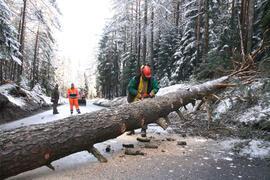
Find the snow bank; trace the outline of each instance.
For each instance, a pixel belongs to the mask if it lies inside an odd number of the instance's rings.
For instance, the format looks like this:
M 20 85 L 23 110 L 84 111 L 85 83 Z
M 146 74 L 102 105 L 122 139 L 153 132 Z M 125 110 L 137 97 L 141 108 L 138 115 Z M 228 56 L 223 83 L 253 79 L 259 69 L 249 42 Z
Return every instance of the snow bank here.
M 46 96 L 41 93 L 41 89 L 40 87 L 36 87 L 31 91 L 26 90 L 22 88 L 21 88 L 14 83 L 8 83 L 1 86 L 0 87 L 0 98 L 1 96 L 0 103 L 0 124 L 3 123 L 26 117 L 32 114 L 37 110 L 38 110 L 45 107 L 50 107 L 51 103 L 49 97 L 44 97 Z
M 20 106 L 20 107 L 25 105 L 25 101 L 20 97 L 14 97 L 9 94 L 9 91 L 13 88 L 14 88 L 16 87 L 12 84 L 5 84 L 1 86 L 0 87 L 0 94 L 1 94 L 7 97 L 9 101 L 18 106 Z
M 262 159 L 269 156 L 270 154 L 270 142 L 259 140 L 250 140 L 231 139 L 223 141 L 220 143 L 225 150 L 233 150 L 233 151 L 241 156 L 246 156 L 254 158 L 260 158 Z

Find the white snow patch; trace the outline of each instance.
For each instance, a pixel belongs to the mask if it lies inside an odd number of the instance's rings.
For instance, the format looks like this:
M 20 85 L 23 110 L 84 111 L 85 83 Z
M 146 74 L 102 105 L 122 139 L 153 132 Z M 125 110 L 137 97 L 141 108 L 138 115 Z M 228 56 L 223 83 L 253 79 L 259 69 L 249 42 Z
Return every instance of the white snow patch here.
M 245 122 L 246 123 L 250 121 L 254 121 L 257 122 L 264 117 L 265 117 L 270 114 L 270 106 L 264 109 L 261 108 L 263 107 L 258 105 L 248 109 L 248 111 L 247 111 L 241 116 L 240 116 L 238 120 L 241 122 Z
M 242 156 L 249 156 L 252 158 L 263 158 L 269 155 L 270 153 L 270 142 L 259 140 L 250 140 L 250 142 L 240 150 L 239 155 Z M 232 150 L 235 144 L 243 142 L 247 141 L 246 140 L 234 139 L 231 139 L 223 141 L 220 143 L 223 148 L 227 150 Z M 229 153 L 232 154 L 234 153 Z
M 181 90 L 190 88 L 192 86 L 189 84 L 175 84 L 177 85 L 173 85 L 168 87 L 162 88 L 158 91 L 157 96 L 162 96 L 169 93 L 173 93 L 178 91 Z
M 248 146 L 245 147 L 240 153 L 240 155 L 246 156 L 244 155 L 250 155 L 251 157 L 255 157 L 262 158 L 266 156 L 270 153 L 270 143 L 268 142 L 269 143 L 259 140 L 251 140 L 253 141 L 249 142 Z
M 0 87 L 0 93 L 8 98 L 8 100 L 18 106 L 20 106 L 20 107 L 25 105 L 24 100 L 18 97 L 18 98 L 12 96 L 8 93 L 11 89 L 15 87 L 13 84 L 5 84 L 1 86 Z
M 225 157 L 224 160 L 230 161 L 234 160 L 233 159 L 229 157 Z
M 196 138 L 195 141 L 198 142 L 207 142 L 207 139 L 203 138 Z

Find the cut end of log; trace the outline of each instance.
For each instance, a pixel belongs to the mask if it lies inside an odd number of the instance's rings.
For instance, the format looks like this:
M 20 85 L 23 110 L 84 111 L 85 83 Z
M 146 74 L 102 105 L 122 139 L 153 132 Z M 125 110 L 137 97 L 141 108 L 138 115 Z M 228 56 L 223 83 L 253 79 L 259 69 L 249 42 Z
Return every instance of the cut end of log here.
M 175 108 L 174 107 L 173 103 L 172 105 L 171 103 L 171 109 Z
M 165 130 L 169 127 L 168 126 L 162 119 L 158 119 L 156 122 L 156 124 L 157 124 Z

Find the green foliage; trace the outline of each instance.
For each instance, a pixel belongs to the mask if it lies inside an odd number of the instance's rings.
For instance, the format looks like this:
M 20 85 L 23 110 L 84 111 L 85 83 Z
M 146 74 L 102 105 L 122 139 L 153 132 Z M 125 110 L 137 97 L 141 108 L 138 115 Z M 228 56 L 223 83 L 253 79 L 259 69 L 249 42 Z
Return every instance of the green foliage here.
M 220 53 L 216 53 L 209 55 L 207 59 L 207 63 L 201 63 L 198 69 L 197 77 L 199 80 L 202 79 L 208 79 L 217 78 L 223 76 L 227 74 L 229 69 L 230 70 L 233 69 L 231 58 L 228 57 L 223 55 Z
M 233 149 L 232 150 L 237 153 L 240 153 L 241 150 L 247 146 L 248 146 L 248 145 L 250 141 L 251 140 L 248 140 L 244 141 L 235 143 Z
M 162 35 L 159 41 L 159 47 L 155 46 L 155 57 L 158 57 L 158 61 L 154 61 L 155 63 L 155 67 L 156 71 L 155 74 L 159 81 L 165 77 L 166 77 L 170 80 L 168 81 L 172 81 L 172 74 L 175 70 L 175 68 L 174 64 L 176 61 L 177 60 L 175 55 L 174 55 L 177 49 L 178 45 L 178 41 L 179 41 L 177 32 L 175 31 L 177 30 L 172 30 Z
M 269 71 L 270 67 L 270 58 L 268 58 L 263 61 L 259 62 L 259 70 L 260 70 L 263 77 L 267 77 L 270 78 L 270 69 Z

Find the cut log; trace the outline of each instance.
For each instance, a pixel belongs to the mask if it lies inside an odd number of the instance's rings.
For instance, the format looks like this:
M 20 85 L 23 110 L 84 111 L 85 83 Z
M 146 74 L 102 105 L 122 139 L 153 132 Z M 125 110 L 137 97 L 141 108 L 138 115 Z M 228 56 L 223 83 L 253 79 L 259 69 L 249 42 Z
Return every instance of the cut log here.
M 71 116 L 67 118 L 53 122 L 49 122 L 45 124 L 37 124 L 4 131 L 0 131 L 0 179 L 6 178 L 30 170 L 43 166 L 48 166 L 52 162 L 59 159 L 74 153 L 82 151 L 91 151 L 94 144 L 105 141 L 109 139 L 115 138 L 127 131 L 143 127 L 142 125 L 156 122 L 159 118 L 167 116 L 170 112 L 177 111 L 180 107 L 188 104 L 194 101 L 194 99 L 198 100 L 218 90 L 222 86 L 215 86 L 222 83 L 229 78 L 227 76 L 222 78 L 202 84 L 186 90 L 181 90 L 177 92 L 134 103 L 124 105 L 110 109 L 105 109 L 98 111 L 76 116 Z

